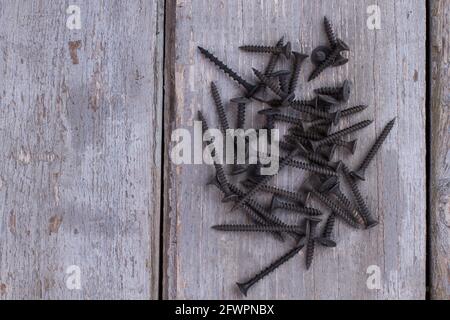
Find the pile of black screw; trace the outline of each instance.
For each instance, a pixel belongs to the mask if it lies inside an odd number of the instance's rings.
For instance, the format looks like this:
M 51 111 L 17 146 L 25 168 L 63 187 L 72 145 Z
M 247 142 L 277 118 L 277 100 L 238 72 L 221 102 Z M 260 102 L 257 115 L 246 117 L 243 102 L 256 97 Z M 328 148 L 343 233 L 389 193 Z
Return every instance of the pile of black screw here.
M 285 44 L 282 37 L 275 46 L 258 46 L 248 45 L 239 47 L 244 51 L 270 54 L 270 59 L 264 72 L 252 69 L 259 82 L 254 84 L 245 80 L 206 49 L 199 47 L 201 53 L 241 86 L 244 90 L 243 96 L 230 101 L 238 107 L 236 128 L 245 128 L 246 109 L 251 100 L 262 101 L 270 107 L 260 111 L 266 118 L 265 129 L 273 129 L 278 121 L 292 125 L 279 144 L 285 155 L 280 155 L 279 171 L 288 166 L 308 171 L 310 175 L 302 184 L 298 193 L 268 184 L 275 175 L 260 175 L 262 164 L 250 165 L 235 164 L 229 174 L 225 172 L 223 165 L 216 158 L 217 154 L 213 143 L 209 143 L 208 147 L 214 160 L 216 175 L 212 182 L 224 193 L 223 202 L 235 201 L 234 209 L 241 209 L 253 223 L 245 225 L 239 224 L 217 225 L 212 228 L 217 230 L 239 232 L 267 232 L 283 242 L 285 234 L 296 239 L 294 247 L 248 281 L 236 284 L 245 296 L 250 287 L 295 255 L 306 245 L 306 269 L 312 264 L 315 243 L 328 247 L 335 247 L 336 243 L 332 235 L 336 217 L 353 228 L 371 228 L 378 224 L 378 220 L 373 217 L 358 188 L 358 182 L 365 180 L 365 171 L 393 127 L 395 119 L 388 123 L 356 170 L 352 170 L 342 161 L 332 161 L 336 148 L 343 148 L 353 155 L 357 140 L 348 141 L 343 139 L 348 135 L 364 128 L 371 124 L 371 120 L 362 121 L 340 130 L 335 129 L 342 119 L 361 112 L 366 109 L 365 104 L 343 109 L 339 106 L 348 101 L 351 90 L 351 82 L 347 81 L 336 87 L 319 88 L 314 90 L 316 97 L 309 100 L 296 99 L 295 93 L 302 65 L 309 56 L 292 50 L 290 41 Z M 307 81 L 313 80 L 329 67 L 341 66 L 349 61 L 341 54 L 350 49 L 343 40 L 336 37 L 330 21 L 325 16 L 324 23 L 329 45 L 317 47 L 312 53 L 311 60 L 315 67 Z M 225 110 L 217 86 L 211 83 L 212 95 L 217 108 L 220 127 L 223 132 L 230 128 Z M 295 212 L 306 217 L 301 225 L 290 225 L 284 222 L 275 214 L 278 209 Z M 331 211 L 324 223 L 323 231 L 319 234 L 316 230 L 323 214 L 321 210 L 308 206 L 310 197 L 321 203 Z M 272 200 L 269 206 L 262 204 L 254 198 L 259 191 L 272 194 Z M 292 70 L 274 70 L 278 60 L 282 57 L 292 61 Z M 245 180 L 239 182 L 245 189 L 229 181 L 229 176 L 246 174 Z M 271 100 L 261 99 L 258 93 L 267 89 L 275 97 Z M 345 180 L 351 194 L 349 198 L 340 188 L 341 176 Z M 209 128 L 203 115 L 199 110 L 199 117 L 202 122 L 204 133 Z M 302 116 L 287 114 L 291 110 L 298 113 Z M 295 159 L 301 157 L 302 161 Z

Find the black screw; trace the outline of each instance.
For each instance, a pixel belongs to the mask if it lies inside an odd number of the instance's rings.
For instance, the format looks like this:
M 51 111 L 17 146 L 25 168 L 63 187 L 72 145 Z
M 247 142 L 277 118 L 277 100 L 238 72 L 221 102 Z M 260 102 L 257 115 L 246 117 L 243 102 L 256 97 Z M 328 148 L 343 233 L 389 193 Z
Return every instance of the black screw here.
M 332 177 L 333 178 L 327 178 L 323 183 L 319 190 L 321 192 L 333 194 L 342 205 L 343 209 L 345 209 L 355 221 L 361 225 L 364 225 L 365 223 L 364 219 L 361 217 L 350 201 L 344 193 L 340 190 L 340 184 L 338 180 Z
M 308 81 L 310 81 L 314 79 L 323 72 L 326 68 L 331 66 L 342 51 L 348 51 L 349 49 L 348 45 L 344 43 L 341 39 L 337 39 L 337 42 L 335 47 L 325 61 L 322 62 L 311 74 L 308 79 Z
M 259 86 L 251 84 L 246 81 L 241 77 L 234 71 L 224 63 L 207 50 L 199 46 L 198 48 L 203 55 L 212 62 L 220 69 L 226 74 L 236 81 L 247 90 L 247 97 L 250 97 L 255 93 Z
M 253 186 L 253 188 L 248 191 L 246 195 L 239 200 L 232 209 L 232 211 L 238 208 L 249 199 L 255 195 L 256 193 L 261 187 L 263 185 L 271 179 L 272 179 L 274 175 L 268 175 L 263 177 L 262 177 L 258 183 Z M 299 152 L 298 148 L 295 148 L 294 150 L 290 152 L 290 154 L 279 163 L 279 171 L 284 167 L 286 166 L 288 161 L 294 157 Z
M 286 45 L 280 47 L 278 46 L 266 46 L 252 45 L 248 45 L 240 46 L 239 49 L 249 52 L 266 53 L 283 54 L 288 60 L 292 54 L 291 43 L 287 41 Z
M 324 229 L 321 237 L 316 238 L 317 242 L 318 242 L 324 246 L 329 247 L 336 247 L 336 242 L 332 239 L 332 235 L 335 223 L 335 214 L 333 211 L 329 216 L 324 227 Z
M 216 175 L 218 182 L 222 187 L 224 191 L 225 195 L 222 201 L 227 202 L 235 200 L 238 198 L 237 195 L 232 192 L 231 191 L 228 186 L 228 182 L 223 167 L 220 163 L 216 156 L 216 153 L 212 142 L 206 146 L 209 148 L 212 157 L 214 161 L 214 166 L 216 171 Z M 198 111 L 198 117 L 202 123 L 202 131 L 205 132 L 209 130 L 206 120 L 203 115 L 201 111 Z
M 216 225 L 211 228 L 221 231 L 236 232 L 294 232 L 305 235 L 305 231 L 303 227 L 291 225 L 283 226 L 270 226 L 254 225 L 232 224 L 225 224 L 221 225 Z
M 349 168 L 344 164 L 342 162 L 341 168 L 347 181 L 350 186 L 353 195 L 357 203 L 358 209 L 362 216 L 365 222 L 367 228 L 371 228 L 377 225 L 379 223 L 373 217 L 368 208 L 357 186 L 356 182 L 352 176 L 351 176 Z
M 337 100 L 330 96 L 324 95 L 318 95 L 318 96 L 310 100 L 295 100 L 291 101 L 291 106 L 310 106 L 316 108 L 329 108 L 338 104 Z
M 366 105 L 358 105 L 356 106 L 341 110 L 341 119 L 348 116 L 364 111 L 368 106 Z M 308 121 L 304 120 L 306 123 L 307 121 L 310 126 L 314 126 L 326 124 L 332 122 L 328 119 L 314 119 L 316 120 Z
M 263 83 L 276 94 L 283 100 L 280 103 L 281 106 L 287 106 L 288 103 L 294 98 L 294 94 L 287 94 L 282 91 L 278 84 L 274 83 L 274 81 L 266 76 L 256 69 L 252 67 L 252 69 L 254 73 L 259 79 L 259 80 Z
M 296 160 L 292 159 L 288 161 L 288 166 L 315 173 L 327 176 L 337 176 L 336 172 L 326 167 L 316 165 L 303 162 Z
M 328 39 L 328 40 L 332 48 L 333 48 L 337 45 L 337 41 L 336 37 L 332 24 L 325 15 L 324 20 L 325 31 Z
M 311 141 L 311 144 L 314 150 L 323 145 L 325 145 L 333 143 L 337 140 L 345 135 L 349 134 L 362 129 L 366 127 L 372 123 L 374 121 L 370 120 L 365 120 L 346 128 L 336 132 L 320 140 L 315 141 Z
M 211 90 L 213 98 L 214 101 L 216 106 L 219 118 L 219 120 L 223 135 L 226 136 L 227 134 L 227 130 L 229 129 L 229 125 L 226 113 L 221 99 L 220 94 L 216 85 L 214 82 L 211 82 Z
M 335 112 L 331 113 L 323 111 L 317 109 L 307 105 L 302 105 L 304 104 L 299 101 L 292 101 L 290 105 L 292 108 L 300 112 L 306 113 L 323 118 L 328 119 L 329 119 L 335 124 L 339 123 L 340 116 L 340 112 L 339 110 Z
M 322 193 L 316 190 L 318 182 L 314 181 L 318 177 L 312 176 L 306 180 L 305 180 L 301 188 L 305 193 L 312 195 L 324 204 L 334 212 L 348 224 L 355 228 L 359 228 L 359 225 L 349 216 L 347 212 L 343 210 L 340 206 L 336 205 L 329 197 Z
M 299 203 L 304 206 L 309 202 L 308 195 L 306 194 L 291 191 L 278 187 L 265 184 L 261 184 L 258 189 L 265 192 L 268 192 L 290 200 L 295 201 Z M 246 187 L 250 188 L 254 188 L 257 184 L 255 184 L 250 181 L 245 181 L 241 183 Z
M 237 104 L 237 123 L 236 128 L 239 129 L 244 129 L 245 125 L 246 111 L 246 106 L 250 101 L 248 98 L 244 97 L 237 97 L 239 98 L 235 98 L 231 99 L 231 102 Z M 245 164 L 241 164 L 235 163 L 232 170 L 231 175 L 237 175 L 243 173 L 247 170 L 247 166 Z M 235 156 L 235 162 L 237 162 L 237 158 Z
M 288 92 L 290 93 L 294 93 L 297 85 L 300 73 L 302 63 L 308 56 L 308 55 L 297 52 L 293 52 L 294 58 L 293 70 L 291 78 L 289 83 Z
M 297 126 L 301 126 L 302 124 L 303 119 L 287 115 L 278 113 L 274 113 L 273 116 L 273 117 L 275 121 L 279 121 L 289 123 Z
M 330 95 L 341 101 L 347 102 L 350 96 L 351 92 L 352 85 L 351 81 L 345 80 L 342 86 L 338 87 L 325 87 L 319 88 L 314 90 L 315 93 L 325 95 Z
M 278 196 L 274 195 L 273 195 L 271 203 L 271 207 L 270 207 L 272 212 L 278 209 L 282 209 L 299 213 L 312 216 L 317 216 L 322 215 L 322 212 L 314 208 L 302 206 L 297 204 L 297 203 L 288 202 L 280 200 Z
M 306 227 L 306 237 L 307 241 L 306 254 L 306 269 L 308 270 L 313 262 L 315 243 L 316 237 L 315 233 L 317 225 L 319 221 L 315 220 L 316 219 L 307 218 L 306 221 L 307 226 Z
M 394 118 L 387 124 L 380 135 L 377 139 L 372 147 L 357 170 L 351 173 L 352 176 L 361 180 L 365 180 L 365 171 L 370 163 L 373 159 L 380 148 L 392 129 L 395 123 L 395 118 Z
M 266 74 L 267 77 L 274 78 L 278 78 L 279 80 L 280 89 L 281 89 L 283 93 L 287 93 L 288 92 L 289 82 L 289 77 L 291 73 L 289 70 L 280 70 L 270 74 Z
M 241 283 L 236 283 L 239 289 L 244 296 L 246 296 L 249 289 L 255 284 L 263 278 L 275 270 L 280 266 L 296 255 L 304 246 L 303 243 L 296 246 L 285 254 L 279 258 L 267 267 L 265 268 L 249 280 L 245 282 Z

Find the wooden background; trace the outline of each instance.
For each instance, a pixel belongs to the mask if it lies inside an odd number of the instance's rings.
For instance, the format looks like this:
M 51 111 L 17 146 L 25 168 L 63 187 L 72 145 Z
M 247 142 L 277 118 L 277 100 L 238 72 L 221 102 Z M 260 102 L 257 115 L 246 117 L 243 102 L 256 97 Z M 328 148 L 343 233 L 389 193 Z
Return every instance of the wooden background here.
M 218 125 L 208 84 L 215 80 L 225 101 L 240 94 L 239 88 L 198 53 L 198 44 L 209 49 L 252 82 L 251 67 L 263 68 L 268 56 L 243 53 L 236 48 L 245 43 L 275 43 L 283 34 L 296 50 L 306 53 L 326 41 L 322 24 L 324 14 L 332 19 L 338 35 L 351 46 L 348 65 L 330 70 L 308 85 L 305 80 L 312 66 L 306 61 L 297 95 L 307 97 L 313 88 L 350 79 L 355 85 L 349 105 L 368 104 L 368 110 L 341 125 L 372 118 L 375 122 L 360 135 L 358 152 L 351 158 L 344 152 L 339 155 L 355 166 L 390 119 L 398 117 L 395 127 L 367 173 L 369 179 L 361 185 L 362 193 L 382 223 L 370 231 L 355 231 L 339 223 L 335 234 L 340 243 L 336 249 L 318 249 L 313 267 L 306 272 L 302 252 L 248 292 L 251 299 L 425 299 L 428 284 L 431 298 L 450 299 L 449 270 L 449 197 L 448 38 L 449 9 L 447 0 L 431 0 L 430 64 L 426 62 L 427 9 L 423 0 L 375 1 L 381 11 L 381 30 L 369 30 L 366 23 L 370 1 L 342 0 L 236 0 L 80 1 L 62 2 L 21 0 L 0 3 L 0 224 L 0 299 L 241 299 L 234 282 L 244 280 L 290 247 L 290 243 L 280 243 L 264 235 L 223 234 L 209 229 L 216 223 L 242 221 L 242 215 L 221 204 L 219 191 L 204 185 L 214 172 L 206 165 L 175 165 L 170 161 L 171 133 L 178 128 L 192 129 L 197 110 L 204 110 L 211 125 Z M 82 29 L 70 31 L 66 26 L 68 4 L 81 6 Z M 295 189 L 303 174 L 294 168 L 281 175 L 276 183 Z M 367 289 L 367 267 L 374 265 L 381 269 L 381 289 Z M 69 290 L 66 285 L 72 265 L 81 270 L 81 290 Z M 247 122 L 248 127 L 261 124 L 256 115 Z M 234 110 L 230 107 L 229 120 L 234 121 Z M 253 102 L 253 113 L 262 107 Z

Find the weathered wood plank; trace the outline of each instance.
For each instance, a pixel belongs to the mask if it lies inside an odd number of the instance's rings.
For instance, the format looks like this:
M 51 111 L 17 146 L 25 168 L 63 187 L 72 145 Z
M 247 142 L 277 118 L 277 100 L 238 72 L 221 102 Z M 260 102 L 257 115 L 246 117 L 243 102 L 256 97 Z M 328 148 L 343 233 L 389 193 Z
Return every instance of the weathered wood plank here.
M 450 253 L 450 151 L 450 98 L 448 94 L 450 89 L 450 68 L 449 64 L 450 48 L 449 40 L 450 8 L 447 1 L 433 0 L 431 10 L 431 56 L 432 60 L 431 81 L 431 173 L 430 181 L 431 187 L 430 245 L 431 299 L 450 299 L 450 265 L 449 261 Z
M 157 298 L 158 288 L 161 146 L 162 85 L 163 1 L 87 1 L 73 1 L 81 10 L 82 29 L 70 31 L 66 26 L 67 2 L 47 1 L 16 1 L 0 3 L 0 45 L 2 58 L 0 62 L 0 130 L 1 134 L 0 155 L 0 299 L 78 299 Z M 81 273 L 81 290 L 69 290 L 66 286 L 67 268 L 72 265 L 79 266 Z
M 370 207 L 380 219 L 380 226 L 365 232 L 356 232 L 339 223 L 336 236 L 340 243 L 336 249 L 318 249 L 314 265 L 309 271 L 305 271 L 302 252 L 249 292 L 249 298 L 308 299 L 334 298 L 365 299 L 425 298 L 425 34 L 425 7 L 423 1 L 377 1 L 381 12 L 381 30 L 369 30 L 366 25 L 368 1 L 242 1 L 176 1 L 174 43 L 168 44 L 167 52 L 174 63 L 169 79 L 172 100 L 166 107 L 166 145 L 170 146 L 171 132 L 179 127 L 192 131 L 197 109 L 204 110 L 210 123 L 218 126 L 209 87 L 210 81 L 216 81 L 226 101 L 240 94 L 237 86 L 200 55 L 196 47 L 200 45 L 209 49 L 248 79 L 254 79 L 249 67 L 263 68 L 268 57 L 241 52 L 236 47 L 248 43 L 274 43 L 283 35 L 292 42 L 295 49 L 308 53 L 319 44 L 325 43 L 322 21 L 324 15 L 329 16 L 336 26 L 338 34 L 351 46 L 350 63 L 344 67 L 328 70 L 317 80 L 308 84 L 303 83 L 312 68 L 310 62 L 303 72 L 300 96 L 304 96 L 314 88 L 324 84 L 331 85 L 344 79 L 351 79 L 356 84 L 349 105 L 367 103 L 371 108 L 349 121 L 343 121 L 344 125 L 369 118 L 376 121 L 359 139 L 359 150 L 348 163 L 355 167 L 389 119 L 397 117 L 396 125 L 367 173 L 368 180 L 360 185 Z M 237 213 L 227 213 L 231 207 L 220 203 L 220 193 L 212 187 L 205 187 L 205 182 L 213 175 L 213 169 L 204 165 L 174 165 L 169 162 L 165 179 L 165 237 L 164 296 L 169 299 L 200 298 L 242 298 L 234 283 L 246 279 L 290 247 L 289 243 L 278 243 L 271 237 L 260 235 L 225 234 L 209 229 L 216 223 L 243 221 Z M 380 290 L 368 290 L 366 269 L 372 265 L 380 267 L 381 285 Z M 276 182 L 291 188 L 299 187 L 298 171 L 287 170 Z M 255 116 L 247 125 L 252 126 L 258 122 Z M 253 112 L 262 107 L 253 102 Z M 229 112 L 230 119 L 234 119 L 234 112 Z

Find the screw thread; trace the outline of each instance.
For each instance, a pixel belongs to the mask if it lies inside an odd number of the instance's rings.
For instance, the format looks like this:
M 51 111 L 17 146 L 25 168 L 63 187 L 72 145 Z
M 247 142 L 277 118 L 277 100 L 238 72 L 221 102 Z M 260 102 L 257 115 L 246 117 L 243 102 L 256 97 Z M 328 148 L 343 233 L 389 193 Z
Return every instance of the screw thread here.
M 214 101 L 217 108 L 220 123 L 224 136 L 226 135 L 226 130 L 230 129 L 229 128 L 229 124 L 228 121 L 219 91 L 215 83 L 211 81 L 211 90 L 213 98 Z
M 270 46 L 250 45 L 243 45 L 245 46 L 240 46 L 239 49 L 249 52 L 266 53 L 280 54 L 282 52 L 282 48 L 278 46 Z
M 366 223 L 367 224 L 369 220 L 370 221 L 374 220 L 363 198 L 355 181 L 351 175 L 350 176 L 350 171 L 348 167 L 344 164 L 342 164 L 342 170 L 347 181 L 350 186 L 353 195 L 356 201 L 359 211 L 361 214 Z
M 248 289 L 260 280 L 262 279 L 275 270 L 280 266 L 285 263 L 297 254 L 303 247 L 303 245 L 299 245 L 290 250 L 285 254 L 265 268 L 258 273 L 252 278 L 246 282 L 244 283 L 238 283 L 238 285 L 243 294 L 246 295 Z
M 272 54 L 266 67 L 264 74 L 267 75 L 273 72 L 274 69 L 279 58 L 279 54 Z M 284 37 L 283 37 L 276 43 L 276 47 L 282 48 L 284 41 Z
M 348 216 L 348 214 L 337 205 L 328 197 L 319 192 L 312 190 L 312 194 L 322 202 L 334 212 L 341 218 L 350 225 L 358 229 L 358 225 Z
M 244 104 L 238 104 L 237 117 L 237 128 L 240 129 L 244 129 L 245 125 L 246 115 L 246 108 Z
M 296 110 L 300 112 L 306 113 L 327 119 L 333 119 L 335 115 L 336 114 L 330 113 L 316 109 L 308 105 L 304 105 L 301 100 L 300 103 L 296 103 L 299 101 L 294 101 L 291 103 L 291 107 Z
M 310 81 L 314 79 L 320 75 L 325 69 L 333 64 L 340 52 L 340 48 L 336 47 L 330 54 L 326 59 L 327 60 L 323 61 L 317 68 L 316 67 L 309 77 L 308 81 Z
M 304 198 L 301 194 L 287 190 L 277 187 L 264 184 L 262 185 L 261 186 L 261 190 L 272 193 L 276 195 L 290 199 L 301 203 L 304 204 Z
M 395 118 L 389 122 L 385 127 L 380 135 L 364 159 L 359 168 L 359 170 L 365 170 L 373 159 L 380 148 L 389 134 L 393 127 L 395 123 Z
M 304 229 L 298 226 L 289 225 L 283 226 L 278 226 L 258 225 L 254 225 L 232 224 L 226 224 L 222 225 L 216 225 L 211 228 L 221 231 L 240 232 L 291 232 L 304 233 Z
M 347 210 L 351 217 L 357 222 L 362 225 L 364 225 L 364 221 L 363 219 L 358 213 L 355 209 L 350 201 L 345 194 L 343 194 L 340 190 L 335 193 L 335 194 L 337 198 Z
M 301 206 L 295 203 L 285 202 L 281 202 L 280 204 L 280 208 L 286 210 L 304 214 L 311 216 L 317 216 L 322 215 L 322 212 L 314 208 L 307 207 Z
M 288 88 L 288 93 L 292 93 L 294 92 L 297 85 L 301 69 L 302 63 L 307 56 L 296 52 L 294 61 L 293 70 L 290 80 Z
M 331 96 L 339 94 L 342 89 L 341 87 L 324 87 L 316 89 L 313 91 L 317 94 L 327 95 L 331 95 Z
M 288 123 L 296 125 L 301 125 L 302 123 L 302 119 L 287 115 L 281 114 L 274 114 L 273 116 L 274 120 Z
M 331 236 L 334 228 L 335 222 L 335 214 L 332 212 L 329 216 L 326 222 L 323 233 L 323 237 L 327 239 L 331 239 Z
M 340 138 L 345 135 L 362 129 L 366 127 L 372 123 L 372 121 L 370 120 L 366 120 L 336 132 L 318 141 L 320 145 L 333 143 Z
M 315 239 L 310 234 L 310 236 L 307 242 L 306 253 L 306 268 L 309 269 L 312 264 L 313 259 L 314 255 L 315 243 Z
M 226 74 L 236 81 L 241 85 L 248 91 L 252 91 L 254 89 L 254 85 L 252 85 L 239 76 L 239 75 L 224 63 L 207 50 L 201 47 L 198 47 L 201 53 L 208 59 L 212 62 L 220 69 Z
M 332 23 L 329 21 L 327 17 L 324 17 L 324 22 L 325 30 L 328 40 L 330 44 L 333 48 L 336 46 L 337 42 Z
M 257 69 L 253 68 L 253 71 L 255 74 L 259 79 L 262 82 L 276 94 L 280 97 L 283 97 L 284 95 L 280 88 L 273 80 L 273 79 L 268 78 L 267 76 L 263 74 L 259 71 Z
M 316 165 L 303 162 L 296 160 L 290 160 L 288 164 L 289 166 L 304 170 L 322 175 L 331 176 L 337 176 L 337 173 L 330 169 Z
M 359 105 L 345 109 L 341 111 L 341 117 L 344 117 L 358 113 L 364 110 L 369 106 L 366 105 Z
M 279 83 L 281 91 L 284 93 L 288 92 L 289 88 L 289 81 L 287 76 L 285 75 L 279 77 Z M 290 90 L 289 93 L 291 93 Z
M 302 132 L 298 130 L 292 129 L 294 130 L 291 130 L 294 135 L 313 140 L 319 140 L 324 138 L 324 136 L 314 132 L 309 131 L 307 132 Z M 333 143 L 339 146 L 346 146 L 348 142 L 341 140 L 342 139 L 338 139 Z
M 295 145 L 296 141 L 299 142 L 304 145 L 309 145 L 310 141 L 306 138 L 299 136 L 292 132 L 289 134 L 284 136 L 287 141 L 288 145 L 290 145 L 290 147 L 288 148 L 295 148 Z M 289 149 L 285 149 L 288 150 L 290 150 Z

